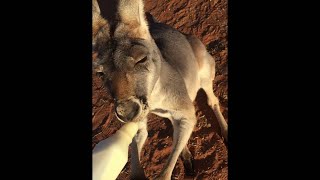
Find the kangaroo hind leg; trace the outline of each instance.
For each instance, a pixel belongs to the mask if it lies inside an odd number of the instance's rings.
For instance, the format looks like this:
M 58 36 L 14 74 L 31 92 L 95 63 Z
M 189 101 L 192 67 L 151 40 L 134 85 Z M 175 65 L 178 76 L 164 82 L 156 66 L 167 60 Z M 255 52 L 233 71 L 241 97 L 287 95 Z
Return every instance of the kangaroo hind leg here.
M 213 57 L 208 53 L 206 51 L 206 55 L 203 63 L 205 64 L 200 71 L 200 76 L 201 86 L 207 95 L 208 101 L 208 105 L 213 109 L 214 113 L 217 118 L 221 130 L 222 136 L 226 139 L 224 140 L 228 141 L 228 125 L 226 121 L 221 112 L 220 107 L 219 99 L 214 95 L 213 90 L 213 82 L 215 75 L 215 65 Z

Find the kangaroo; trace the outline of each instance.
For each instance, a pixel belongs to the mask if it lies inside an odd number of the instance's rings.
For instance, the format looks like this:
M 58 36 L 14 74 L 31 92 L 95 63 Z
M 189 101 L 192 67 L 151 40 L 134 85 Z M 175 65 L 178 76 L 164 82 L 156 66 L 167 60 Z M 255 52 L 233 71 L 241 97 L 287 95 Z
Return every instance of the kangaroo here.
M 140 163 L 141 150 L 148 136 L 147 127 L 147 114 L 152 113 L 170 120 L 174 129 L 172 151 L 163 169 L 156 179 L 167 180 L 171 179 L 172 172 L 180 154 L 187 172 L 192 173 L 192 156 L 187 146 L 187 142 L 190 137 L 196 122 L 195 110 L 193 103 L 196 97 L 198 90 L 202 88 L 206 92 L 208 99 L 208 104 L 213 110 L 219 123 L 223 137 L 227 140 L 228 126 L 220 110 L 218 98 L 214 95 L 212 87 L 215 76 L 215 62 L 212 56 L 207 52 L 206 48 L 198 38 L 192 35 L 186 35 L 171 27 L 159 22 L 149 14 L 145 15 L 143 0 L 111 0 L 100 2 L 101 10 L 97 1 L 93 0 L 92 9 L 93 16 L 92 23 L 93 29 L 92 33 L 93 45 L 93 68 L 98 72 L 103 74 L 105 86 L 115 100 L 115 116 L 122 122 L 136 121 L 140 127 L 132 143 L 131 158 L 131 179 L 147 179 Z

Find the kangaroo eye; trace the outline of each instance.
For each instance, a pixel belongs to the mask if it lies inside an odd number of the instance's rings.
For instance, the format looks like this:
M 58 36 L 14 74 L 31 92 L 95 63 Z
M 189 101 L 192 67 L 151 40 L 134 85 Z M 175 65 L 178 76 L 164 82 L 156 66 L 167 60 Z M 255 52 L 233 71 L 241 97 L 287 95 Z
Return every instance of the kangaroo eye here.
M 145 56 L 145 57 L 139 60 L 136 64 L 142 64 L 146 62 L 147 60 L 147 56 Z

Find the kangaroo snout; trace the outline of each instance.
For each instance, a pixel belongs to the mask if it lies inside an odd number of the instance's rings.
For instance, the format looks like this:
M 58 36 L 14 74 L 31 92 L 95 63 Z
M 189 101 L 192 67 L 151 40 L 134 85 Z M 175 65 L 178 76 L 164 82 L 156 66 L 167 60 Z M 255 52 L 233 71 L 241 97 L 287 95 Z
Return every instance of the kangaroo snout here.
M 142 110 L 140 103 L 135 101 L 131 99 L 130 100 L 126 100 L 118 101 L 116 103 L 115 109 L 115 113 L 118 119 L 119 120 L 123 122 L 128 122 L 133 120 L 137 117 L 138 117 L 141 112 L 141 108 Z

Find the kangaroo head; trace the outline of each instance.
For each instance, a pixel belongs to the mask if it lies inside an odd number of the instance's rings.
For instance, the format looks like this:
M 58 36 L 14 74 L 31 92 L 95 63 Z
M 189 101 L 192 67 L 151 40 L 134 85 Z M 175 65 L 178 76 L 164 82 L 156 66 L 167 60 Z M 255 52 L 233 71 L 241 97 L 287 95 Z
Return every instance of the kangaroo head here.
M 93 0 L 93 31 L 92 35 L 93 41 L 93 66 L 96 71 L 103 74 L 105 85 L 108 89 L 115 100 L 115 111 L 119 120 L 124 121 L 141 121 L 148 113 L 149 109 L 148 104 L 148 100 L 157 80 L 159 77 L 161 65 L 161 56 L 159 51 L 150 34 L 144 12 L 144 6 L 142 0 L 109 0 L 105 3 L 100 3 L 101 11 L 97 2 Z

